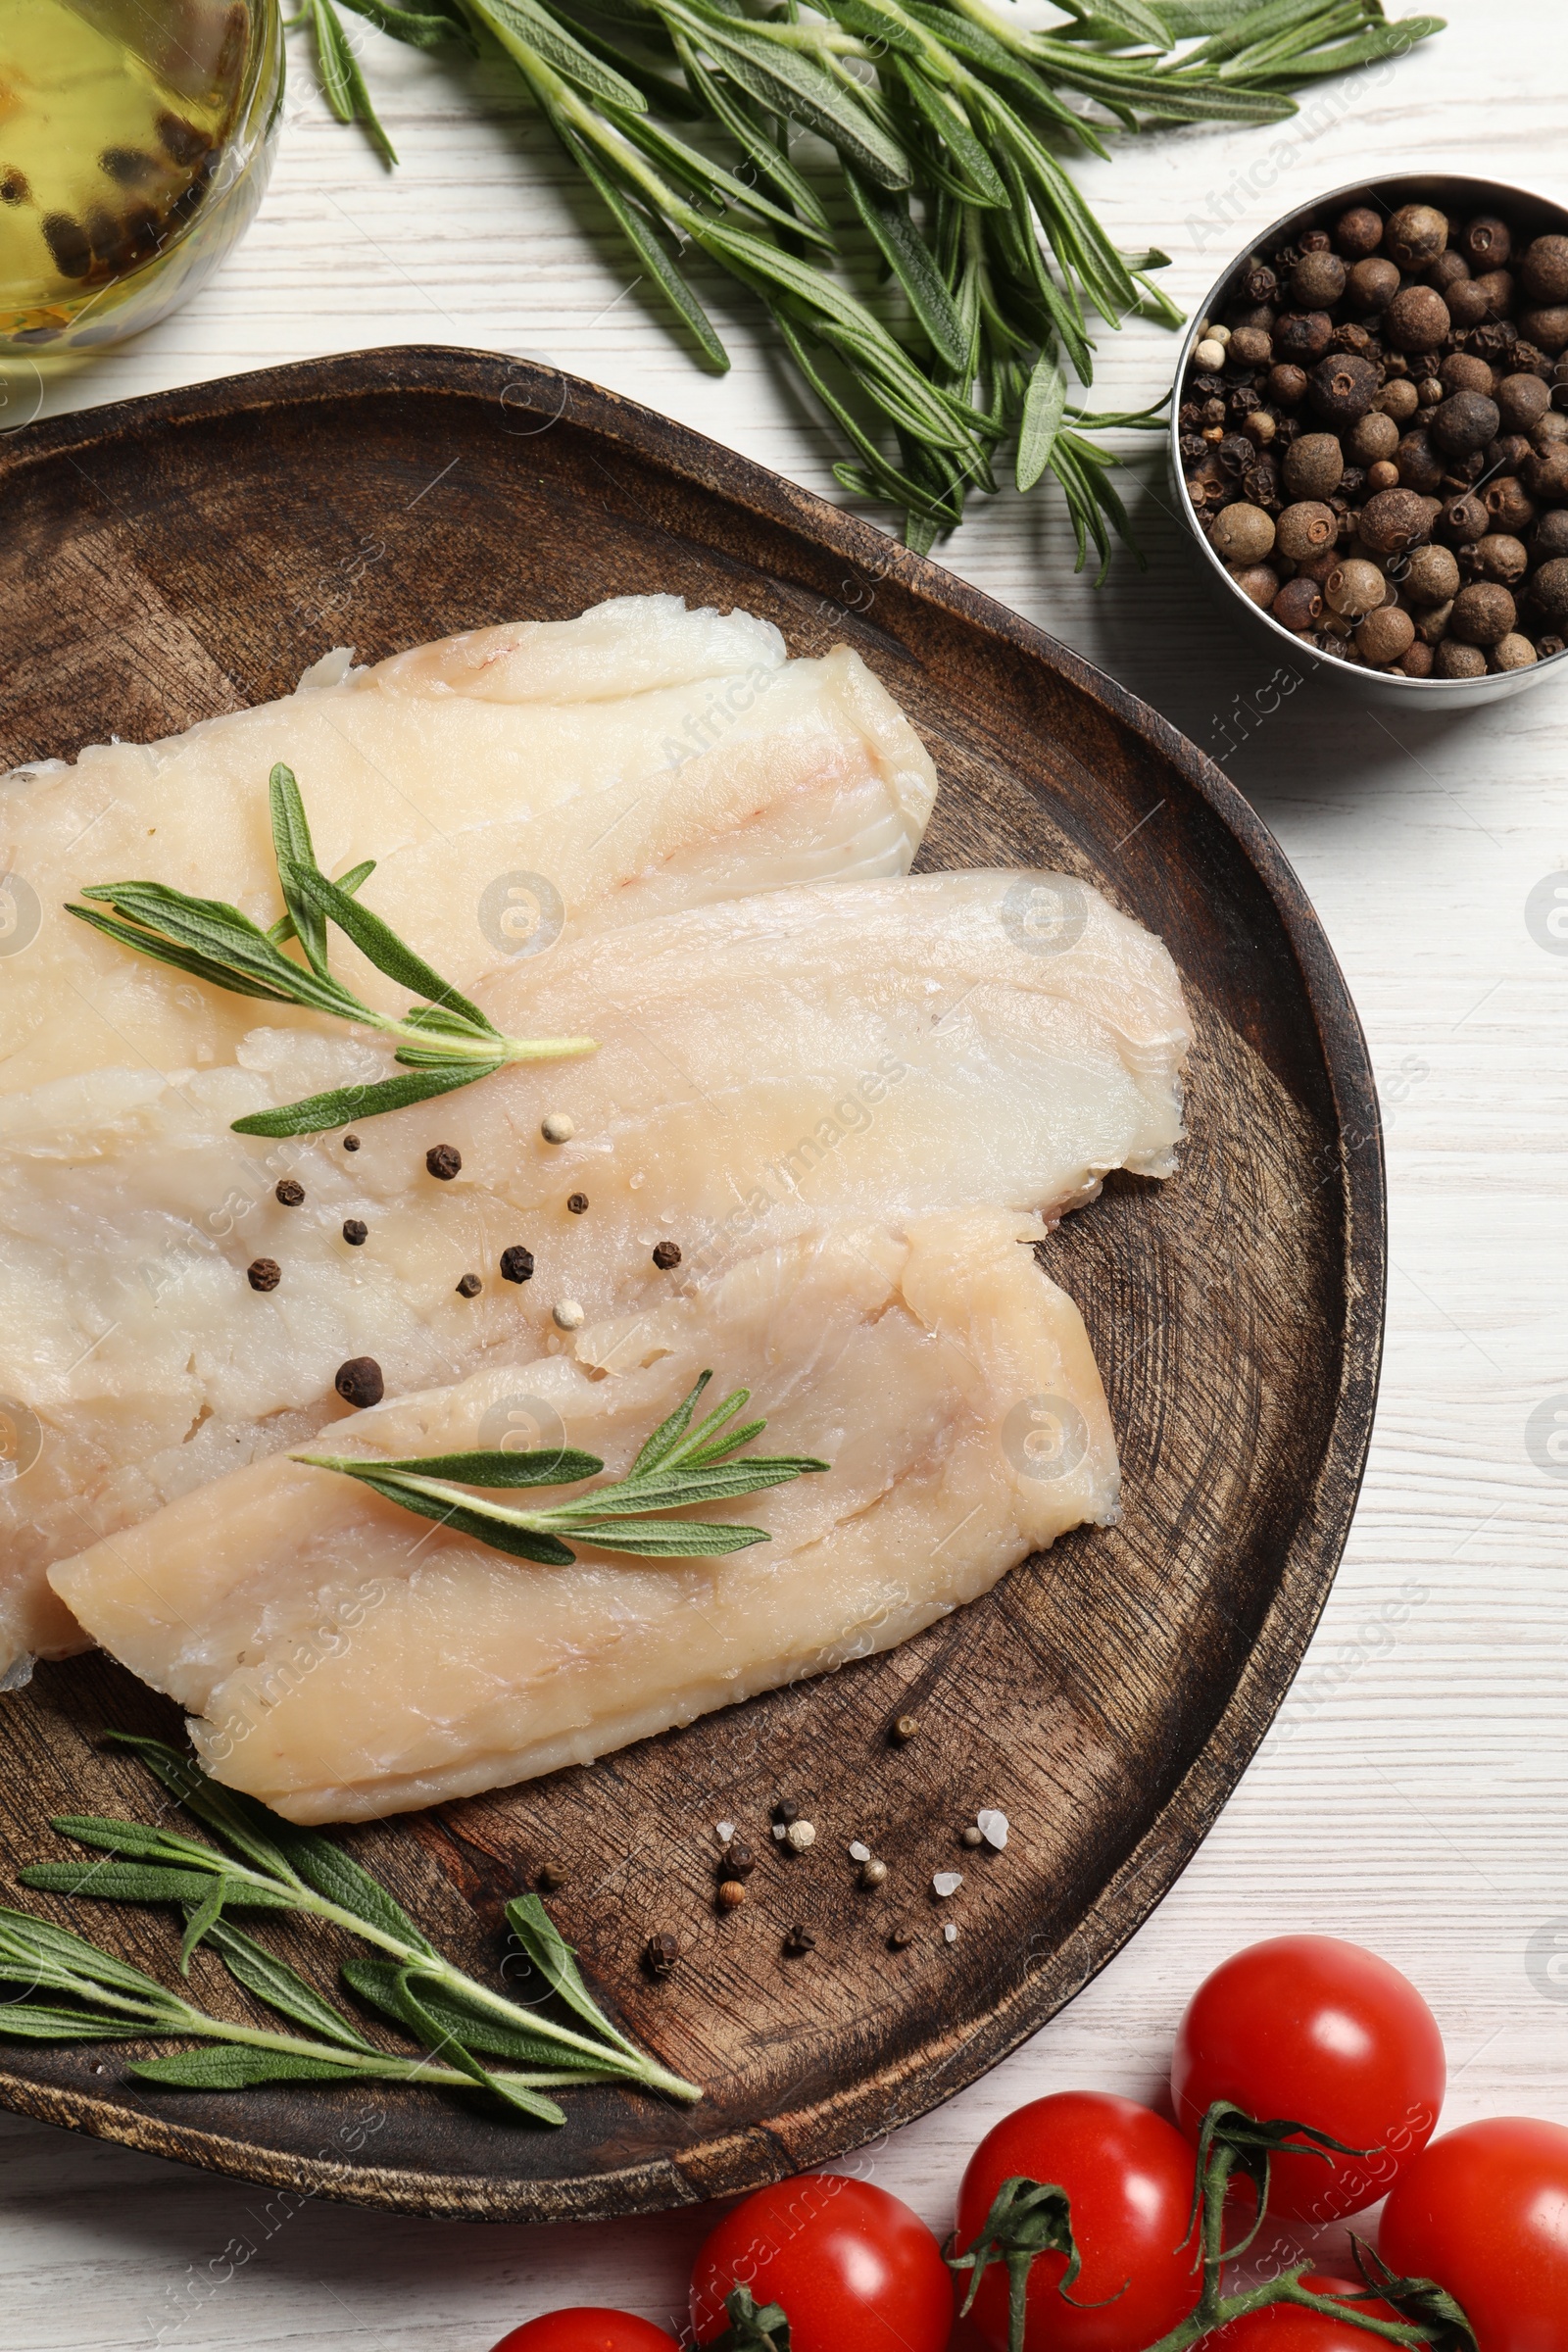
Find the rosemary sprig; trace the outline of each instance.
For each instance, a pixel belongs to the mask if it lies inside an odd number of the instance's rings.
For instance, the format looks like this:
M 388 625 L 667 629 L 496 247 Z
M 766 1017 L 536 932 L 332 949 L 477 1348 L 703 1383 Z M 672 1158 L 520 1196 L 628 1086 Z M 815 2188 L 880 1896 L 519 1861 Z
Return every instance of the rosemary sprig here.
M 234 1132 L 274 1138 L 316 1132 L 418 1102 L 474 1082 L 511 1063 L 593 1053 L 597 1044 L 591 1038 L 516 1039 L 504 1036 L 483 1013 L 354 896 L 375 867 L 368 860 L 334 884 L 318 865 L 302 798 L 293 772 L 279 762 L 270 778 L 271 829 L 285 914 L 267 932 L 227 903 L 194 898 L 154 881 L 132 881 L 86 887 L 81 896 L 115 909 L 70 905 L 66 910 L 118 942 L 229 993 L 304 1006 L 375 1029 L 400 1041 L 394 1059 L 420 1074 L 336 1089 L 232 1122 Z M 423 1000 L 399 1018 L 373 1010 L 328 970 L 328 923 L 336 925 L 376 968 Z M 305 958 L 303 965 L 281 952 L 287 941 L 297 940 Z
M 464 1491 L 467 1488 L 514 1489 L 567 1484 L 596 1475 L 605 1464 L 594 1454 L 561 1447 L 541 1452 L 479 1450 L 382 1461 L 304 1454 L 292 1458 L 354 1478 L 390 1501 L 513 1556 L 548 1565 L 568 1565 L 577 1557 L 564 1538 L 572 1537 L 603 1551 L 657 1558 L 716 1556 L 771 1541 L 765 1530 L 727 1522 L 666 1521 L 662 1514 L 746 1495 L 830 1469 L 830 1463 L 809 1457 L 726 1457 L 760 1434 L 767 1424 L 761 1419 L 727 1428 L 751 1397 L 747 1388 L 734 1392 L 693 1428 L 692 1413 L 713 1374 L 705 1370 L 683 1401 L 646 1442 L 625 1478 L 579 1497 L 533 1511 L 509 1507 Z
M 999 451 L 1016 443 L 1015 480 L 1024 491 L 1049 476 L 1066 500 L 1082 564 L 1129 533 L 1109 473 L 1119 459 L 1083 436 L 1100 428 L 1159 429 L 1154 409 L 1099 420 L 1068 408 L 1066 367 L 1084 388 L 1093 382 L 1095 315 L 1113 327 L 1135 312 L 1174 327 L 1182 315 L 1153 282 L 1167 256 L 1120 252 L 1096 219 L 1054 152 L 1062 137 L 1104 159 L 1107 131 L 1202 121 L 1271 123 L 1297 112 L 1286 88 L 1399 55 L 1443 27 L 1437 16 L 1389 22 L 1377 0 L 1061 0 L 1062 22 L 1039 31 L 991 0 L 788 0 L 745 13 L 737 0 L 423 0 L 468 32 L 497 42 L 710 367 L 727 368 L 725 347 L 680 264 L 695 248 L 761 298 L 794 364 L 849 451 L 833 469 L 845 489 L 903 509 L 907 542 L 923 549 L 960 520 L 970 492 L 996 490 Z M 906 317 L 852 293 L 834 272 L 835 216 L 788 154 L 792 123 L 833 146 L 851 209 Z M 435 19 L 375 0 L 344 0 L 396 37 L 430 45 Z M 703 122 L 725 150 L 720 161 L 654 121 L 652 112 Z
M 130 2071 L 157 2083 L 228 2088 L 262 2081 L 374 2078 L 483 2091 L 530 2119 L 559 2125 L 564 2112 L 544 2091 L 587 2081 L 619 2081 L 692 2102 L 703 2093 L 643 2051 L 602 2015 L 571 1953 L 535 1894 L 514 1898 L 505 1913 L 541 1993 L 575 2022 L 508 1999 L 447 1962 L 391 1895 L 337 1844 L 211 1781 L 196 1765 L 160 1741 L 114 1733 L 111 1740 L 133 1750 L 168 1790 L 220 1840 L 218 1846 L 165 1828 L 91 1816 L 57 1816 L 51 1827 L 113 1858 L 98 1863 L 38 1863 L 18 1874 L 28 1887 L 72 1896 L 178 1905 L 186 1920 L 179 1966 L 187 1976 L 194 1950 L 208 1944 L 246 1991 L 312 2036 L 242 2025 L 216 2016 L 70 1932 L 24 1912 L 0 1909 L 0 1984 L 20 1986 L 24 1997 L 0 2001 L 0 2034 L 52 2041 L 176 2035 L 212 2046 L 135 2063 Z M 323 1921 L 373 1946 L 381 1958 L 345 1961 L 341 1974 L 354 1990 L 404 2027 L 428 2054 L 414 2058 L 378 2049 L 285 1963 L 234 1927 L 226 1913 L 250 1910 L 286 1911 Z M 486 2067 L 479 2052 L 520 2062 L 511 2070 Z

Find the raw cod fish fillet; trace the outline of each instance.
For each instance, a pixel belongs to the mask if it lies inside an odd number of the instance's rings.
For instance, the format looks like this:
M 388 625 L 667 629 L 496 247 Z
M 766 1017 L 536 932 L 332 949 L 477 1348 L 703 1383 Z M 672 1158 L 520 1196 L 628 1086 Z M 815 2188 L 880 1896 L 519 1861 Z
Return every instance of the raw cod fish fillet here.
M 826 1457 L 832 1471 L 704 1513 L 765 1526 L 772 1541 L 725 1558 L 628 1562 L 583 1551 L 572 1567 L 535 1567 L 416 1519 L 349 1479 L 273 1454 L 174 1502 L 143 1525 L 53 1570 L 53 1582 L 89 1635 L 190 1711 L 198 1754 L 218 1778 L 303 1823 L 360 1819 L 427 1805 L 582 1762 L 761 1690 L 897 1645 L 1077 1524 L 1115 1517 L 1118 1463 L 1102 1386 L 1078 1310 L 1037 1264 L 1038 1221 L 984 1207 L 888 1223 L 827 1222 L 753 1251 L 697 1293 L 581 1330 L 571 1352 L 516 1362 L 365 1413 L 334 1436 L 333 1450 L 390 1456 L 470 1447 L 500 1411 L 539 1443 L 586 1446 L 618 1475 L 704 1367 L 749 1385 L 769 1425 L 757 1449 Z
M 480 996 L 503 1028 L 595 1036 L 601 1051 L 575 1062 L 514 1067 L 454 1095 L 368 1122 L 354 1155 L 332 1135 L 273 1147 L 230 1133 L 232 1118 L 386 1066 L 379 1048 L 298 1029 L 253 1028 L 230 1062 L 167 1086 L 154 1072 L 122 1067 L 61 1082 L 10 1106 L 0 1163 L 0 1394 L 28 1399 L 44 1426 L 43 1453 L 26 1477 L 0 1488 L 6 1628 L 12 1653 L 79 1647 L 80 1636 L 46 1585 L 44 1569 L 211 1480 L 342 1417 L 333 1377 L 348 1358 L 373 1356 L 394 1397 L 563 1346 L 550 1310 L 575 1299 L 591 1323 L 650 1316 L 740 1256 L 839 1219 L 887 1225 L 968 1206 L 1057 1216 L 1092 1197 L 1110 1168 L 1166 1174 L 1181 1134 L 1180 1069 L 1190 1034 L 1175 968 L 1160 942 L 1079 884 L 1058 876 L 974 871 L 784 890 L 589 936 L 492 978 Z M 442 1140 L 461 1149 L 462 1175 L 442 1184 L 426 1174 L 425 1152 Z M 244 1269 L 258 1255 L 281 1265 L 276 1291 L 252 1293 Z M 565 1109 L 577 1133 L 564 1148 L 541 1140 L 542 1116 Z M 501 1254 L 519 1245 L 533 1256 L 531 1280 L 503 1279 Z M 304 1185 L 304 1205 L 278 1206 L 272 1187 L 285 1172 Z M 362 1249 L 342 1239 L 350 1216 L 369 1227 Z M 469 1269 L 485 1284 L 471 1301 L 455 1288 Z M 678 1268 L 653 1262 L 662 1242 L 681 1250 Z
M 789 661 L 778 629 L 744 612 L 688 612 L 679 597 L 616 598 L 568 622 L 524 622 L 467 632 L 353 671 L 345 652 L 318 662 L 291 697 L 204 722 L 160 744 L 100 746 L 0 778 L 0 868 L 20 874 L 42 915 L 33 944 L 7 960 L 0 1002 L 0 1094 L 15 1094 L 110 1069 L 173 1072 L 226 1062 L 256 1019 L 255 1002 L 217 994 L 115 946 L 61 910 L 84 885 L 142 877 L 235 905 L 265 927 L 280 912 L 265 788 L 274 760 L 296 771 L 325 871 L 378 859 L 367 901 L 466 993 L 492 964 L 546 952 L 554 938 L 798 881 L 906 872 L 930 814 L 937 778 L 919 738 L 858 656 L 841 645 L 823 659 Z M 336 935 L 333 968 L 371 1004 L 402 1009 L 397 989 Z M 287 1008 L 279 1023 L 311 1030 L 314 1016 Z

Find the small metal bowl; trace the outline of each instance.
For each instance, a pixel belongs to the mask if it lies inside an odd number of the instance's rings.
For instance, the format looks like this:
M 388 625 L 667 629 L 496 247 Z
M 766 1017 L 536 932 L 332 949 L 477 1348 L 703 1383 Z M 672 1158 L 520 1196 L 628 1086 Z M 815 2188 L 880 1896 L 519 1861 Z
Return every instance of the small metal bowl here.
M 1369 204 L 1388 215 L 1408 202 L 1430 203 L 1457 222 L 1488 211 L 1505 219 L 1521 242 L 1543 233 L 1568 233 L 1568 209 L 1535 193 L 1509 184 L 1463 175 L 1414 174 L 1355 182 L 1328 192 L 1273 222 L 1231 261 L 1194 316 L 1180 350 L 1168 439 L 1168 452 L 1176 502 L 1207 584 L 1228 612 L 1317 669 L 1336 674 L 1367 700 L 1409 708 L 1413 700 L 1433 710 L 1456 710 L 1506 698 L 1562 672 L 1568 651 L 1524 668 L 1468 679 L 1419 679 L 1350 663 L 1324 653 L 1279 623 L 1237 585 L 1200 527 L 1186 486 L 1186 466 L 1180 454 L 1178 411 L 1191 358 L 1203 326 L 1235 300 L 1234 282 L 1243 269 L 1311 226 L 1329 227 L 1352 204 Z

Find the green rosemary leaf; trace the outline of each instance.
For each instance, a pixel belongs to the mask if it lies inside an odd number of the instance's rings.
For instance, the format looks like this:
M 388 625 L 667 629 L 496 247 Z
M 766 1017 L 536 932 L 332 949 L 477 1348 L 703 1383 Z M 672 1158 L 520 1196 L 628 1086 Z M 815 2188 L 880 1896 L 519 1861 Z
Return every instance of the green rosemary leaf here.
M 532 1966 L 537 1968 L 552 1991 L 596 2034 L 623 2049 L 634 2053 L 637 2047 L 603 2015 L 581 1975 L 574 1948 L 564 1940 L 537 1895 L 531 1893 L 511 1899 L 506 1906 L 507 1921 Z
M 149 2030 L 145 2022 L 114 2022 L 83 2009 L 56 2008 L 24 2002 L 0 2000 L 0 2035 L 39 2041 L 77 2042 L 145 2037 Z
M 699 1377 L 689 1394 L 666 1419 L 655 1430 L 638 1452 L 628 1476 L 633 1479 L 648 1474 L 665 1462 L 680 1445 L 690 1426 L 697 1403 L 711 1381 L 712 1372 L 705 1370 Z
M 571 1564 L 575 1555 L 555 1537 L 533 1531 L 516 1514 L 447 1486 L 426 1482 L 404 1473 L 386 1474 L 377 1464 L 301 1455 L 294 1459 L 342 1473 L 370 1488 L 372 1492 L 414 1513 L 433 1520 L 453 1533 L 471 1536 L 491 1547 L 537 1564 L 562 1566 Z
M 337 887 L 351 895 L 358 892 L 365 882 L 376 869 L 377 860 L 366 859 L 338 878 Z M 266 937 L 275 945 L 282 946 L 297 936 L 292 918 L 286 913 L 266 931 Z
M 1298 56 L 1275 70 L 1275 76 L 1294 82 L 1336 74 L 1404 55 L 1413 44 L 1446 28 L 1447 21 L 1434 17 L 1413 17 L 1368 27 L 1362 33 L 1317 52 Z
M 33 1889 L 99 1899 L 199 1905 L 206 1898 L 212 1882 L 208 1874 L 148 1865 L 77 1862 L 31 1864 L 17 1874 L 20 1883 Z M 241 1879 L 227 1880 L 227 1900 L 236 1907 L 261 1909 L 291 1908 L 292 1898 L 286 1889 L 271 1889 Z
M 35 1915 L 0 1905 L 0 1980 L 12 1983 L 26 1982 L 26 1972 L 35 1972 L 40 1984 L 47 1979 L 49 1988 L 60 1989 L 86 1983 L 160 2006 L 178 2006 L 174 1997 L 148 1976 L 73 1933 Z
M 1043 351 L 1029 379 L 1016 457 L 1016 480 L 1020 494 L 1031 490 L 1047 468 L 1065 410 L 1067 381 L 1050 349 Z
M 272 2010 L 330 2041 L 364 2052 L 372 2049 L 362 2034 L 292 1968 L 226 1921 L 216 1921 L 208 1930 L 207 1940 L 239 1984 Z
M 687 1508 L 742 1497 L 828 1470 L 832 1465 L 810 1457 L 746 1457 L 734 1463 L 686 1468 L 595 1491 L 579 1498 L 556 1505 L 540 1516 L 551 1529 L 569 1534 L 580 1518 L 612 1518 Z
M 369 1466 L 382 1473 L 404 1472 L 491 1489 L 515 1489 L 570 1483 L 593 1476 L 605 1469 L 602 1458 L 587 1452 L 563 1446 L 547 1451 L 526 1452 L 490 1449 L 441 1455 L 371 1460 Z M 319 1466 L 351 1471 L 361 1466 L 360 1457 L 302 1457 Z
M 749 1443 L 765 1429 L 765 1420 L 760 1419 L 722 1433 L 710 1443 L 684 1447 L 681 1456 L 683 1468 L 703 1467 L 719 1459 L 723 1454 Z
M 692 7 L 688 9 L 708 48 L 721 52 L 723 69 L 740 87 L 771 111 L 788 117 L 833 145 L 844 161 L 879 186 L 894 190 L 910 187 L 913 179 L 909 159 L 898 141 L 876 122 L 857 90 L 855 94 L 813 59 L 796 50 L 778 46 L 750 28 L 744 20 L 724 18 L 717 10 Z
M 284 897 L 287 919 L 311 966 L 321 979 L 328 976 L 326 923 L 319 909 L 301 896 L 291 881 L 295 867 L 318 868 L 305 808 L 294 773 L 282 762 L 273 765 L 269 780 L 270 818 L 275 861 Z
M 970 205 L 1002 208 L 1007 201 L 1006 190 L 985 146 L 973 131 L 959 104 L 949 93 L 939 90 L 911 61 L 895 57 L 893 67 L 919 114 L 945 146 L 965 182 L 964 193 Z
M 767 1531 L 748 1526 L 691 1521 L 651 1521 L 645 1524 L 611 1517 L 601 1522 L 587 1521 L 571 1524 L 572 1539 L 604 1551 L 650 1558 L 688 1558 L 723 1555 L 772 1541 Z
M 631 113 L 642 113 L 648 102 L 640 89 L 584 45 L 557 20 L 529 0 L 468 0 L 473 12 L 514 59 L 520 50 L 530 51 L 567 80 L 602 102 L 612 103 Z
M 305 1885 L 326 1901 L 415 1952 L 435 1960 L 437 1951 L 415 1922 L 382 1885 L 359 1865 L 345 1849 L 314 1832 L 279 1822 L 280 1839 L 292 1870 Z
M 364 2079 L 366 2069 L 333 2062 L 329 2056 L 310 2057 L 235 2044 L 220 2044 L 132 2063 L 127 2071 L 138 2079 L 161 2086 L 217 2089 L 241 2088 L 264 2082 L 298 2081 L 347 2081 Z
M 362 121 L 372 143 L 387 163 L 396 166 L 398 159 L 390 139 L 376 114 L 352 48 L 330 0 L 311 0 L 318 72 L 322 90 L 334 114 L 344 122 Z
M 105 1817 L 65 1815 L 50 1817 L 50 1826 L 61 1835 L 126 1859 L 160 1862 L 181 1868 L 198 1868 L 221 1874 L 231 1867 L 228 1858 L 207 1845 L 161 1828 L 124 1822 Z
M 212 958 L 163 941 L 147 931 L 86 907 L 67 904 L 65 910 L 117 942 L 223 990 L 261 1000 L 286 1004 L 298 1001 L 293 992 L 244 979 Z
M 708 365 L 717 372 L 727 372 L 730 359 L 706 311 L 638 207 L 616 186 L 584 141 L 559 120 L 552 122 L 564 147 L 589 179 L 647 269 L 690 329 Z
M 708 111 L 735 138 L 760 171 L 797 208 L 797 233 L 814 234 L 815 241 L 831 250 L 836 246 L 829 219 L 815 191 L 768 136 L 742 98 L 728 88 L 721 74 L 710 73 L 684 30 L 674 32 L 674 46 L 690 88 L 699 94 Z
M 1150 44 L 1157 51 L 1168 50 L 1173 37 L 1164 19 L 1166 11 L 1143 4 L 1143 0 L 1059 0 L 1059 4 L 1081 19 L 1094 21 L 1097 31 L 1102 26 L 1129 39 Z
M 458 17 L 445 13 L 425 13 L 391 4 L 391 0 L 340 0 L 340 4 L 365 18 L 378 29 L 407 44 L 423 49 L 431 49 L 450 39 L 462 40 L 472 52 L 475 45 L 469 27 Z
M 182 1805 L 225 1840 L 241 1858 L 265 1874 L 287 1880 L 291 1867 L 275 1833 L 284 1826 L 259 1801 L 213 1782 L 194 1761 L 159 1740 L 123 1732 L 108 1732 L 105 1744 L 128 1748 Z
M 229 974 L 219 984 L 244 994 L 259 993 L 254 985 L 313 1008 L 357 1020 L 367 1010 L 340 983 L 319 976 L 283 956 L 263 930 L 227 903 L 192 898 L 168 886 L 143 880 L 84 887 L 82 898 L 112 905 L 117 911 L 190 954 L 206 957 Z
M 191 1957 L 220 1920 L 225 1894 L 224 1883 L 220 1878 L 213 1881 L 206 1895 L 198 1905 L 186 1907 L 186 1926 L 179 1948 L 180 1975 L 188 1979 Z
M 424 1975 L 416 1975 L 418 2000 L 432 2022 L 462 2040 L 466 2048 L 547 2070 L 556 2075 L 592 2081 L 626 2080 L 623 2068 L 607 2066 L 589 2052 L 512 2024 L 476 2003 L 465 2002 Z M 341 1975 L 360 1997 L 402 2023 L 405 2015 L 397 1999 L 397 1983 L 406 1973 L 398 1963 L 355 1955 L 344 1962 Z
M 956 371 L 964 368 L 968 357 L 967 342 L 949 290 L 926 244 L 910 219 L 906 198 L 871 189 L 855 172 L 846 170 L 846 180 L 859 217 L 904 288 L 939 361 Z
M 451 2032 L 447 2026 L 426 2007 L 409 1970 L 398 1971 L 392 1996 L 404 2023 L 432 2053 L 510 2106 L 537 2120 L 558 2125 L 564 2123 L 564 2114 L 554 2101 L 492 2074 Z
M 324 1131 L 423 1102 L 490 1076 L 504 1066 L 501 1060 L 442 1064 L 427 1075 L 411 1075 L 373 1083 L 344 1086 L 270 1111 L 252 1114 L 231 1123 L 233 1132 L 275 1138 Z
M 733 204 L 771 226 L 800 233 L 801 223 L 760 190 L 749 187 L 733 173 L 713 164 L 709 158 L 649 119 L 626 117 L 612 107 L 606 106 L 607 115 L 629 139 L 679 183 L 723 211 Z
M 413 992 L 453 1014 L 466 1017 L 479 1035 L 499 1039 L 499 1034 L 484 1013 L 404 943 L 381 918 L 311 866 L 297 865 L 292 870 L 292 885 L 323 915 L 329 917 L 379 970 Z

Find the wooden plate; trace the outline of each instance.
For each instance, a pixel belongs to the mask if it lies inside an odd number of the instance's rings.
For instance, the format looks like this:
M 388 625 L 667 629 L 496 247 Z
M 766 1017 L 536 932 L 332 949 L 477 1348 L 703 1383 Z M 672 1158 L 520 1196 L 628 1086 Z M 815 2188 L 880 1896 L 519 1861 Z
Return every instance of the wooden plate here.
M 1169 1184 L 1119 1178 L 1053 1243 L 1053 1269 L 1084 1307 L 1124 1453 L 1126 1519 L 1115 1531 L 1081 1531 L 906 1646 L 548 1780 L 354 1834 L 351 1842 L 467 1968 L 497 1967 L 503 1903 L 554 1856 L 572 1872 L 552 1907 L 611 2007 L 709 2097 L 692 2112 L 612 2089 L 572 2092 L 564 2130 L 518 2129 L 443 2094 L 310 2086 L 159 2093 L 125 2080 L 119 2050 L 4 2050 L 0 2099 L 32 2116 L 291 2189 L 433 2214 L 552 2219 L 627 2213 L 730 2193 L 828 2158 L 936 2105 L 995 2064 L 1083 1986 L 1168 1889 L 1227 1798 L 1291 1680 L 1333 1579 L 1361 1476 L 1375 1397 L 1385 1268 L 1384 1193 L 1373 1079 L 1353 1007 L 1317 921 L 1271 835 L 1221 774 L 1157 715 L 1039 631 L 863 523 L 668 421 L 567 376 L 487 355 L 405 349 L 300 365 L 45 422 L 0 444 L 3 759 L 65 756 L 112 734 L 146 740 L 292 688 L 304 666 L 336 642 L 378 656 L 451 630 L 524 615 L 568 616 L 610 595 L 658 589 L 766 614 L 800 654 L 854 644 L 910 714 L 936 757 L 943 784 L 922 865 L 1058 865 L 1092 881 L 1169 942 L 1197 1017 L 1187 1147 Z M 172 1710 L 103 1659 L 50 1666 L 0 1705 L 0 1842 L 8 1868 L 60 1851 L 50 1811 L 145 1812 L 145 1777 L 93 1743 L 109 1723 L 176 1732 Z M 167 1916 L 78 1905 L 75 1924 L 167 1978 L 174 1945 Z M 762 1851 L 746 1910 L 720 1921 L 713 1906 L 714 1823 L 724 1818 Z M 786 1864 L 766 1834 L 769 1805 L 786 1796 L 819 1825 L 813 1854 Z M 1005 1853 L 963 1854 L 956 1833 L 985 1804 L 1010 1817 Z M 962 1860 L 957 1941 L 942 1939 L 931 1874 Z M 891 1865 L 880 1894 L 859 1892 L 845 1844 L 862 1832 Z M 640 1974 L 644 1938 L 669 1927 L 686 1952 L 665 1984 Z M 281 1944 L 328 1987 L 336 1957 L 321 1938 L 280 1930 Z M 195 1973 L 213 2006 L 237 1997 L 203 1954 Z M 785 1958 L 782 1934 L 799 1919 L 816 1935 L 809 1957 Z M 911 1746 L 891 1744 L 890 1724 L 912 1711 L 924 1729 Z

